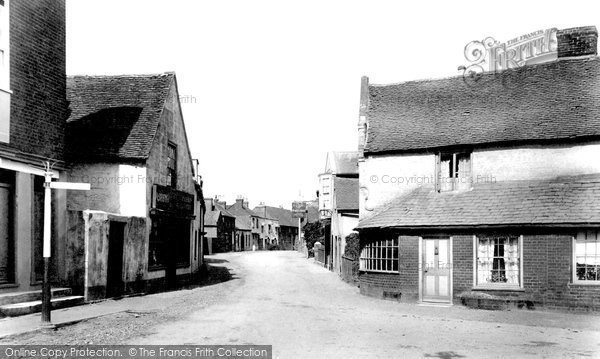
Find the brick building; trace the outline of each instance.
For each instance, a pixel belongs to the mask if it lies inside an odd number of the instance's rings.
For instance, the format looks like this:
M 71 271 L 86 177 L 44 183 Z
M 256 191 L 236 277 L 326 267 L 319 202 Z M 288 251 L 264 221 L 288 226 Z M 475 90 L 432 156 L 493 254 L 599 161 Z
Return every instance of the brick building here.
M 68 120 L 67 133 L 69 177 L 73 182 L 89 182 L 92 190 L 86 193 L 72 191 L 67 194 L 70 226 L 68 238 L 68 270 L 72 286 L 83 287 L 86 299 L 117 296 L 128 292 L 149 291 L 174 287 L 193 278 L 202 263 L 202 241 L 204 210 L 201 182 L 196 180 L 195 167 L 190 152 L 174 73 L 145 75 L 99 76 L 74 76 L 68 78 L 67 94 L 72 111 Z M 86 253 L 86 261 L 82 263 L 81 250 Z
M 386 85 L 369 85 L 367 77 L 362 80 L 359 128 L 360 170 L 360 291 L 365 294 L 405 301 L 458 303 L 494 309 L 507 304 L 600 310 L 600 143 L 600 59 L 596 52 L 597 30 L 593 27 L 557 31 L 558 56 L 555 60 L 497 73 L 486 73 L 474 84 L 460 77 Z
M 43 161 L 49 161 L 54 164 L 54 177 L 63 180 L 65 176 L 65 121 L 68 115 L 65 78 L 65 2 L 60 0 L 2 0 L 0 4 L 0 293 L 7 292 L 36 290 L 40 289 L 43 269 L 42 246 L 44 194 Z M 55 283 L 62 283 L 65 279 L 64 261 L 66 224 L 64 214 L 66 207 L 65 190 L 55 190 L 53 194 L 51 279 Z

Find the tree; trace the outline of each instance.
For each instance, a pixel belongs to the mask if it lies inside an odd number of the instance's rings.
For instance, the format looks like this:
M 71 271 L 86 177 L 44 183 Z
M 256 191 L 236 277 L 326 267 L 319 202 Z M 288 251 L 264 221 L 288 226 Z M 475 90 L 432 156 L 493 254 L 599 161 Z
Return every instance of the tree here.
M 322 224 L 319 220 L 318 222 L 307 223 L 304 227 L 304 236 L 307 248 L 310 252 L 316 242 L 320 242 L 324 244 L 324 236 Z
M 346 246 L 345 248 L 344 255 L 349 258 L 355 260 L 359 258 L 360 250 L 360 238 L 358 233 L 351 233 L 345 238 L 346 242 Z

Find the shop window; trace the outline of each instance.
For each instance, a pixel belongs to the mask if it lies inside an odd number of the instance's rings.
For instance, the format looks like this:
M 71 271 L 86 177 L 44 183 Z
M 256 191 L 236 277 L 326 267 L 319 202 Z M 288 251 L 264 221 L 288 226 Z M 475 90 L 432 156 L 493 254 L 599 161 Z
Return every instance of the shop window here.
M 437 180 L 436 185 L 438 192 L 451 191 L 463 189 L 469 189 L 471 186 L 471 154 L 466 152 L 458 152 L 456 153 L 441 153 L 437 155 L 436 160 L 437 164 L 436 175 Z
M 522 254 L 520 237 L 512 235 L 501 235 L 499 236 L 484 236 L 476 238 L 476 272 L 477 286 L 506 287 L 521 287 L 521 258 Z
M 361 250 L 359 262 L 359 267 L 361 271 L 384 272 L 398 273 L 399 264 L 399 248 L 398 237 L 394 235 L 394 238 L 379 240 L 369 243 Z
M 595 230 L 579 231 L 574 240 L 575 244 L 574 253 L 575 261 L 574 282 L 600 284 L 600 231 Z
M 186 220 L 172 220 L 175 227 L 171 229 L 175 234 L 175 238 L 176 242 L 175 244 L 176 252 L 177 266 L 181 267 L 190 266 L 190 235 L 191 237 L 190 221 Z
M 167 185 L 173 188 L 176 188 L 177 180 L 177 146 L 172 143 L 168 143 L 168 151 L 167 174 Z

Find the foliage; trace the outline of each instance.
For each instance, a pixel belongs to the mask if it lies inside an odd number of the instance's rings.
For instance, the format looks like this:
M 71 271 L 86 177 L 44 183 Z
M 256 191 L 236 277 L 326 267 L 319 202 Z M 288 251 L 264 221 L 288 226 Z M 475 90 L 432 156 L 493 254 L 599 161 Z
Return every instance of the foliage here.
M 346 243 L 344 254 L 347 257 L 351 259 L 357 260 L 359 258 L 360 250 L 360 238 L 358 233 L 352 233 L 345 237 Z
M 277 244 L 271 244 L 270 246 L 269 244 L 268 250 L 281 250 L 280 246 Z
M 320 242 L 324 244 L 324 233 L 322 223 L 319 221 L 316 222 L 308 223 L 304 226 L 304 236 L 306 244 L 307 249 L 310 251 L 313 247 L 316 242 Z

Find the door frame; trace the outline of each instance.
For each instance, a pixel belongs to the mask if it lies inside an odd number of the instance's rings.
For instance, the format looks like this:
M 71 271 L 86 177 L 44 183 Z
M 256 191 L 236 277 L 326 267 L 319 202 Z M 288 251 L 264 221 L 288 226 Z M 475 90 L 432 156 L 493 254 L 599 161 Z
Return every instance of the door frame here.
M 434 236 L 421 237 L 420 235 L 418 243 L 418 297 L 419 303 L 436 303 L 453 304 L 453 236 L 448 236 L 434 235 Z M 449 263 L 450 268 L 449 273 L 449 297 L 450 297 L 448 302 L 442 301 L 443 302 L 433 301 L 424 301 L 423 298 L 423 242 L 429 239 L 448 239 Z

